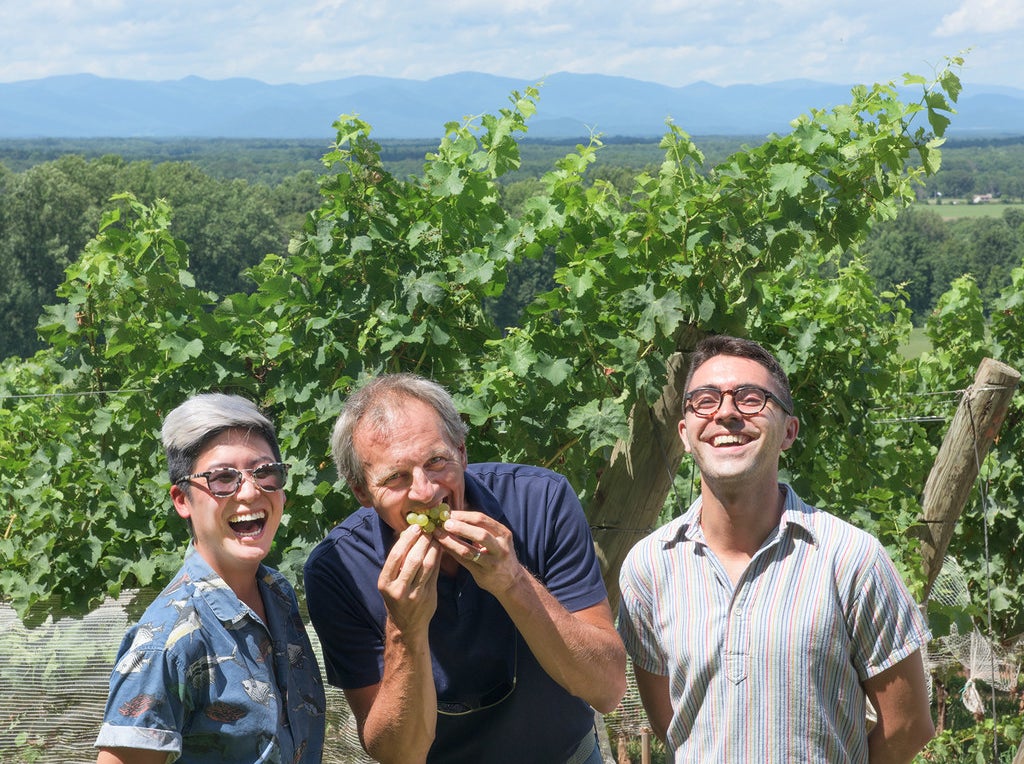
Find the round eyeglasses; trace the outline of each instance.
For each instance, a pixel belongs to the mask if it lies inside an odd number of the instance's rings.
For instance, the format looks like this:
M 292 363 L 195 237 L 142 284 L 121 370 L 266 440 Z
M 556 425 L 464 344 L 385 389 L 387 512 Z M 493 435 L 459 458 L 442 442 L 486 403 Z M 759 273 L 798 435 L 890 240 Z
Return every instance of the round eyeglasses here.
M 687 393 L 684 398 L 684 404 L 697 416 L 703 418 L 711 418 L 719 409 L 726 394 L 732 397 L 735 408 L 744 416 L 751 416 L 763 411 L 769 399 L 774 401 L 784 412 L 792 416 L 793 412 L 779 397 L 767 389 L 754 385 L 743 385 L 729 390 L 722 390 L 712 387 L 697 388 Z
M 235 495 L 239 489 L 246 474 L 262 492 L 275 492 L 283 489 L 287 474 L 290 465 L 278 462 L 261 465 L 251 469 L 239 470 L 228 466 L 189 475 L 174 482 L 179 484 L 200 478 L 205 478 L 210 493 L 215 497 L 223 498 Z

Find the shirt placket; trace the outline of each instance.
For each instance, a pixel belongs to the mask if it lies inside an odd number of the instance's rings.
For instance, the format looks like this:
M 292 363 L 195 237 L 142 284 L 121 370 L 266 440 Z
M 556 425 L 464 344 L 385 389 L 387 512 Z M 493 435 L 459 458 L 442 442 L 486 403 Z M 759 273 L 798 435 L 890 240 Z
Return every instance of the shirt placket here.
M 747 678 L 750 660 L 750 608 L 757 572 L 763 567 L 764 559 L 779 542 L 781 530 L 777 530 L 766 540 L 751 559 L 741 575 L 732 593 L 728 611 L 723 652 L 724 671 L 727 678 L 732 684 L 739 684 Z
M 727 622 L 724 650 L 724 668 L 727 679 L 734 684 L 738 684 L 746 679 L 748 670 L 749 658 L 749 624 L 747 611 L 745 606 L 747 587 L 742 581 L 735 591 L 731 602 Z

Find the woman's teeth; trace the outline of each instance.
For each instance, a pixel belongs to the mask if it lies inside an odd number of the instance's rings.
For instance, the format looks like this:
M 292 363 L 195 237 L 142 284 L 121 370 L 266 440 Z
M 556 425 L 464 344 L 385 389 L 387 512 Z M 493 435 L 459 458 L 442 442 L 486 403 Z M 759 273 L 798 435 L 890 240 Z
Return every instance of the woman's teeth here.
M 240 536 L 247 537 L 257 537 L 262 531 L 266 521 L 266 513 L 262 511 L 257 511 L 237 514 L 228 519 L 229 524 L 234 532 Z

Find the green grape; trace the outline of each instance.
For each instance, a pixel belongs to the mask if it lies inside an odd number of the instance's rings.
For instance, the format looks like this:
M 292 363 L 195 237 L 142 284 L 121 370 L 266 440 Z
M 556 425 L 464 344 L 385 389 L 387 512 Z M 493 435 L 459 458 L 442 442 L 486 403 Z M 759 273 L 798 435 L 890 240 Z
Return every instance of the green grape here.
M 437 506 L 428 509 L 424 512 L 409 512 L 406 516 L 406 520 L 409 525 L 418 525 L 427 533 L 431 533 L 438 525 L 442 525 L 451 516 L 450 508 L 446 503 L 442 503 Z

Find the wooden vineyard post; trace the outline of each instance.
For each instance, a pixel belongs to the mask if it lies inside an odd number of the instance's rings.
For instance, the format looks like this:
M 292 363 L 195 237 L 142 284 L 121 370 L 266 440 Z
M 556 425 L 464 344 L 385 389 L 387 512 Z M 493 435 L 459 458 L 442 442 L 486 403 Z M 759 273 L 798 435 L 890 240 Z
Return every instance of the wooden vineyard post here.
M 941 567 L 958 519 L 966 503 L 982 462 L 985 458 L 1005 418 L 1011 399 L 1020 380 L 1020 373 L 1005 364 L 986 357 L 980 364 L 973 384 L 964 394 L 926 482 L 922 499 L 923 529 L 922 559 L 926 576 L 926 585 L 922 601 L 926 601 Z
M 617 764 L 630 764 L 630 759 L 627 748 L 627 738 L 625 732 L 620 731 L 617 740 Z

